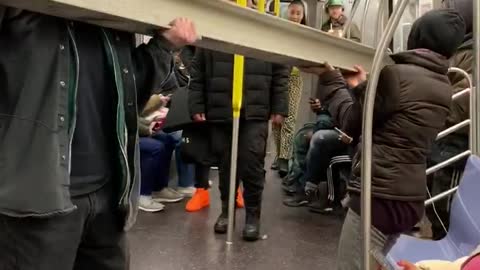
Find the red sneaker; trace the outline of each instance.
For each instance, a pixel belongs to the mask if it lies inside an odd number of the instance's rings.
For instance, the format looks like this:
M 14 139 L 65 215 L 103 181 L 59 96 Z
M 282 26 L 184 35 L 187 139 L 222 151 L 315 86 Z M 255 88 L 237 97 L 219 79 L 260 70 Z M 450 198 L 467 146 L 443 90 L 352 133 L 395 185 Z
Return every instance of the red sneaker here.
M 193 197 L 187 202 L 186 207 L 186 211 L 189 212 L 195 212 L 207 207 L 210 205 L 210 198 L 208 189 L 198 188 L 195 193 Z

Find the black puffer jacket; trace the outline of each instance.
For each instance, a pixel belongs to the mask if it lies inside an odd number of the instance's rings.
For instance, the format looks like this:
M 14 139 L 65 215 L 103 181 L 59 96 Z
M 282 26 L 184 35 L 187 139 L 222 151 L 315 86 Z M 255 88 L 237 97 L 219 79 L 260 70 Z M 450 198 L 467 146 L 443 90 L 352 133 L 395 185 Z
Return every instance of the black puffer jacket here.
M 426 158 L 438 133 L 443 127 L 449 111 L 453 89 L 447 76 L 449 64 L 447 57 L 451 56 L 463 39 L 464 29 L 463 21 L 456 12 L 442 10 L 426 14 L 414 24 L 409 40 L 409 48 L 413 50 L 397 54 L 391 56 L 396 64 L 387 66 L 381 71 L 375 100 L 372 157 L 372 188 L 374 197 L 391 200 L 406 201 L 423 201 L 425 196 L 426 176 Z M 354 136 L 360 136 L 363 96 L 366 83 L 354 90 L 356 100 L 348 92 L 346 82 L 339 71 L 332 71 L 321 76 L 319 92 L 322 104 L 327 105 L 333 117 L 342 128 Z M 361 180 L 361 170 L 360 165 L 361 145 L 355 156 L 353 172 L 354 179 L 349 186 L 352 192 L 360 192 Z M 442 52 L 442 56 L 432 50 Z
M 201 49 L 197 48 L 195 57 L 192 66 L 192 79 L 189 90 L 189 106 L 191 115 L 205 113 L 208 121 L 219 122 L 228 121 L 232 119 L 232 84 L 233 65 L 234 59 L 233 55 Z M 290 72 L 289 68 L 285 66 L 270 63 L 250 58 L 245 58 L 245 64 L 244 85 L 242 111 L 242 118 L 248 120 L 268 120 L 271 114 L 279 114 L 284 116 L 288 116 L 288 80 Z

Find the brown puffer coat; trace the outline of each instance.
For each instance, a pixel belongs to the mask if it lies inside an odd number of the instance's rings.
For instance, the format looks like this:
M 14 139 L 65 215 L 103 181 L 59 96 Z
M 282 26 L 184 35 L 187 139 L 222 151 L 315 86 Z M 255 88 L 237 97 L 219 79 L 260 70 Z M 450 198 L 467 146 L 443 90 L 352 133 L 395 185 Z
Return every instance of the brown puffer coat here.
M 457 51 L 450 59 L 450 65 L 464 70 L 471 75 L 473 71 L 474 58 L 473 55 L 473 0 L 447 0 L 443 3 L 448 7 L 453 8 L 459 12 L 465 22 L 466 28 L 466 34 L 463 40 L 463 44 L 459 47 Z M 467 150 L 469 146 L 469 125 L 450 135 L 436 142 L 430 160 L 434 164 L 444 161 Z M 452 101 L 449 115 L 446 120 L 445 129 L 455 125 L 469 118 L 470 116 L 470 94 L 465 94 Z M 460 73 L 449 73 L 450 80 L 454 88 L 454 93 L 457 93 L 465 89 L 470 87 L 467 79 Z M 451 168 L 456 168 L 462 171 L 465 165 L 465 159 L 451 166 Z
M 380 75 L 374 111 L 374 122 L 372 158 L 372 191 L 374 197 L 392 200 L 407 201 L 424 201 L 426 180 L 426 157 L 437 134 L 444 126 L 445 120 L 448 114 L 451 101 L 452 89 L 447 74 L 449 63 L 446 58 L 429 50 L 419 49 L 396 54 L 391 56 L 396 64 L 384 67 Z M 366 83 L 352 90 L 354 97 L 348 92 L 346 82 L 339 71 L 332 71 L 320 77 L 319 95 L 323 105 L 327 105 L 331 114 L 343 130 L 358 138 L 361 132 L 361 122 L 363 98 Z M 360 192 L 361 183 L 360 179 L 361 173 L 360 162 L 361 146 L 354 157 L 353 177 L 349 189 L 354 192 Z
M 463 121 L 469 118 L 470 109 L 470 95 L 466 94 L 458 98 L 453 101 L 451 106 L 451 110 L 446 123 L 446 128 L 450 127 Z M 460 47 L 458 51 L 451 59 L 451 66 L 460 68 L 464 70 L 469 74 L 472 74 L 473 68 L 473 44 L 472 40 L 470 40 Z M 454 92 L 457 93 L 469 87 L 468 81 L 462 74 L 456 73 L 451 73 L 449 77 L 454 88 Z M 469 135 L 469 128 L 467 127 L 462 129 L 457 133 L 459 134 L 467 136 Z

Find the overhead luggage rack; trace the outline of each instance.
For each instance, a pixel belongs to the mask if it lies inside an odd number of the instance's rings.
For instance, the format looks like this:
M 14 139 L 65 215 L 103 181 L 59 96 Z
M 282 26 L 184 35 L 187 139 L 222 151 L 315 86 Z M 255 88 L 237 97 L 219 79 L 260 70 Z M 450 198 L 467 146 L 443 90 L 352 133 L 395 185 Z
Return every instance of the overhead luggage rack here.
M 193 20 L 202 39 L 197 46 L 233 54 L 233 53 L 278 63 L 300 66 L 305 65 L 329 63 L 334 66 L 349 70 L 357 63 L 370 70 L 375 52 L 373 48 L 345 39 L 332 36 L 319 30 L 292 23 L 286 20 L 269 15 L 263 14 L 251 9 L 238 7 L 235 3 L 218 0 L 0 0 L 1 4 L 86 22 L 111 28 L 144 34 L 153 34 L 157 28 L 167 28 L 170 21 L 179 16 L 186 17 Z

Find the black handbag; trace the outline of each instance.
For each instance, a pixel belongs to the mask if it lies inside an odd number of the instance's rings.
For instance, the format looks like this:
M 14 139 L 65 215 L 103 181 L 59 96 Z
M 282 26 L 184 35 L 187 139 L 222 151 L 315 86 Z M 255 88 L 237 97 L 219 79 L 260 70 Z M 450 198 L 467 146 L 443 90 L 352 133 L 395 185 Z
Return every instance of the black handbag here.
M 208 127 L 208 123 L 204 122 L 202 123 L 192 123 L 189 125 L 184 127 L 182 134 L 182 143 L 180 147 L 180 152 L 182 159 L 187 163 L 192 163 L 199 164 L 207 166 L 213 166 L 217 164 L 215 156 L 212 151 L 210 134 L 210 130 Z
M 190 115 L 188 107 L 188 90 L 185 86 L 175 91 L 171 98 L 170 105 L 170 109 L 168 113 L 166 118 L 166 122 L 162 130 L 167 133 L 170 133 L 176 131 L 182 130 L 186 127 L 192 124 L 193 122 Z

